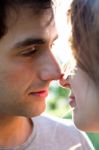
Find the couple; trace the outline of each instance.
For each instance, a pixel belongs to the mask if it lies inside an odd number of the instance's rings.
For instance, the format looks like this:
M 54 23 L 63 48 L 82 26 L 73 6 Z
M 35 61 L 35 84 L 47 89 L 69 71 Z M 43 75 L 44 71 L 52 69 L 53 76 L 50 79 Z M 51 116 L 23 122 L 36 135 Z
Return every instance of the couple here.
M 60 80 L 60 83 L 65 87 L 68 81 L 64 80 L 64 76 L 61 72 L 60 68 L 53 55 L 51 49 L 53 43 L 57 37 L 57 31 L 55 25 L 54 19 L 53 8 L 54 3 L 50 0 L 2 0 L 0 3 L 0 70 L 0 150 L 43 150 L 78 150 L 89 150 L 93 149 L 90 143 L 85 134 L 76 129 L 74 125 L 70 122 L 63 120 L 58 121 L 39 115 L 45 110 L 46 104 L 45 99 L 48 94 L 48 89 L 49 85 L 52 80 Z M 96 92 L 93 80 L 95 78 L 93 74 L 90 78 L 89 76 L 92 70 L 90 70 L 95 63 L 91 64 L 91 68 L 90 69 L 88 65 L 89 73 L 87 69 L 87 64 L 85 64 L 85 69 L 81 59 L 81 66 L 80 63 L 80 56 L 82 56 L 83 51 L 79 50 L 79 45 L 77 45 L 77 39 L 83 41 L 84 40 L 81 34 L 83 29 L 81 31 L 76 28 L 75 23 L 76 15 L 75 11 L 79 11 L 76 6 L 80 5 L 81 0 L 78 1 L 74 0 L 74 3 L 72 3 L 71 12 L 71 20 L 73 28 L 73 47 L 75 58 L 77 61 L 78 70 L 74 77 L 69 77 L 69 84 L 72 89 L 76 89 L 75 85 L 78 85 L 78 79 L 80 79 L 84 85 L 84 89 L 89 91 L 88 96 L 89 100 L 91 92 L 86 88 L 87 84 L 91 84 L 90 88 Z M 91 132 L 91 126 L 88 127 L 87 120 L 90 124 L 89 112 L 92 107 L 97 106 L 98 108 L 98 103 L 96 93 L 93 97 L 97 100 L 90 100 L 91 104 L 90 108 L 85 109 L 87 105 L 82 106 L 85 113 L 88 109 L 88 116 L 86 120 L 85 115 L 86 114 L 82 114 L 82 111 L 78 112 L 79 108 L 75 107 L 74 116 L 74 121 L 77 126 L 81 129 L 85 130 L 90 129 Z M 81 14 L 84 8 L 87 12 L 87 4 L 91 12 L 91 6 L 88 1 L 82 5 L 81 3 Z M 93 53 L 90 52 L 86 60 L 91 59 L 92 54 L 94 54 L 94 50 Z M 95 118 L 98 112 L 95 107 L 97 113 L 93 113 L 91 117 Z M 90 41 L 92 39 L 88 39 L 88 46 L 92 48 Z M 73 96 L 77 97 L 76 94 L 76 90 L 73 90 Z M 82 90 L 78 93 L 81 99 L 85 95 L 80 95 Z M 82 46 L 86 46 L 85 43 L 83 44 L 78 41 Z M 95 33 L 91 32 L 90 35 L 94 35 L 95 38 Z M 86 99 L 82 99 L 82 104 L 86 104 L 83 101 Z M 93 13 L 92 20 L 95 12 L 92 8 Z M 88 80 L 88 83 L 81 80 Z M 77 103 L 77 106 L 80 102 L 80 99 Z M 96 43 L 95 39 L 93 44 L 97 44 Z M 95 15 L 95 19 L 97 19 L 97 15 Z M 88 47 L 87 49 L 84 53 L 87 53 Z M 78 30 L 79 34 L 80 37 L 78 37 Z M 97 62 L 96 58 L 94 62 Z M 77 16 L 79 19 L 78 12 Z M 93 21 L 93 25 L 95 25 Z M 92 60 L 93 63 L 93 57 Z

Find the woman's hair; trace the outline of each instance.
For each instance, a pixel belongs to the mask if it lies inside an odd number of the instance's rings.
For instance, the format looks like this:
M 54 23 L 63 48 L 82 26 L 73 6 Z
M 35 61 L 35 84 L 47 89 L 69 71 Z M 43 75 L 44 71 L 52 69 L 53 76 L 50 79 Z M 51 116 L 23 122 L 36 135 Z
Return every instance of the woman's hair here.
M 70 39 L 71 44 L 71 48 L 72 50 L 78 65 L 78 66 L 86 72 L 88 73 L 88 74 L 92 79 L 95 82 L 99 85 L 99 47 L 99 0 L 73 0 L 70 10 L 68 12 L 71 23 L 72 35 Z
M 41 14 L 42 14 L 42 11 L 46 11 L 44 10 L 52 8 L 52 0 L 0 0 L 0 38 L 5 35 L 8 29 L 7 28 L 6 21 L 7 17 L 9 14 L 8 10 L 11 9 L 15 10 L 16 11 L 16 15 L 19 10 L 19 8 L 25 8 L 23 7 L 28 8 L 32 10 L 33 10 L 33 13 L 34 11 L 36 15 Z

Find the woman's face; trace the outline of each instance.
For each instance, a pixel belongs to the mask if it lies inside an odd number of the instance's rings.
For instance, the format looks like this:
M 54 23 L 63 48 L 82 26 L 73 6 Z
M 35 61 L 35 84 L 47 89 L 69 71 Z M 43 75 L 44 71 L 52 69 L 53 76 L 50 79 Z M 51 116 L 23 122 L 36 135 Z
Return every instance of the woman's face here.
M 78 68 L 75 74 L 67 79 L 68 80 L 63 80 L 63 79 L 60 81 L 61 85 L 62 85 L 71 89 L 71 94 L 69 98 L 69 102 L 71 106 L 71 107 L 75 108 L 73 110 L 73 119 L 76 126 L 80 129 L 86 131 L 99 131 L 99 94 L 98 94 L 99 92 L 93 81 L 91 79 L 82 69 Z

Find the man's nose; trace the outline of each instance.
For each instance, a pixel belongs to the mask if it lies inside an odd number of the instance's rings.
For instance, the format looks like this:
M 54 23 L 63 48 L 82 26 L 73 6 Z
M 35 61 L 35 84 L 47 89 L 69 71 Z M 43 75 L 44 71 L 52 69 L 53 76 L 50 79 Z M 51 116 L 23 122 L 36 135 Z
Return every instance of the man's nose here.
M 54 57 L 53 54 L 49 54 L 48 57 L 45 58 L 43 62 L 44 64 L 42 68 L 42 70 L 40 74 L 40 78 L 43 80 L 49 80 L 47 81 L 55 80 L 59 80 L 60 79 L 62 75 L 60 67 L 58 63 Z

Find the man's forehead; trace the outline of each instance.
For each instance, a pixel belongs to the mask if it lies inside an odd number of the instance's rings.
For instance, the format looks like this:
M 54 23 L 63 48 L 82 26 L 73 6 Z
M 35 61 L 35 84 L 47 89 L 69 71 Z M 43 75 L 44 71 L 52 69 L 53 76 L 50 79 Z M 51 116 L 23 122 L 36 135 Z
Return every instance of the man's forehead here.
M 15 17 L 14 19 L 13 15 L 15 14 L 10 14 L 12 15 L 10 19 L 8 16 L 7 20 L 8 24 L 8 31 L 5 36 L 7 36 L 7 40 L 9 37 L 9 39 L 13 39 L 13 44 L 20 43 L 27 43 L 28 41 L 31 42 L 32 40 L 37 42 L 37 41 L 41 42 L 39 41 L 50 41 L 50 42 L 54 41 L 57 37 L 57 32 L 55 24 L 55 22 L 53 14 L 49 13 L 49 11 L 48 11 L 43 15 L 41 15 L 41 17 L 37 15 L 36 16 L 32 13 L 31 13 L 27 10 L 22 11 L 18 12 L 18 18 Z M 12 23 L 11 21 L 12 18 Z M 7 35 L 8 34 L 10 35 Z
M 18 39 L 17 37 L 16 45 L 15 43 L 16 47 L 20 47 L 21 45 L 24 46 L 35 44 L 41 44 L 50 43 L 56 40 L 58 37 L 57 31 L 55 25 L 51 27 L 49 26 L 45 28 L 37 28 L 32 30 L 32 29 L 28 32 L 24 33 L 24 36 L 22 36 L 22 33 Z
M 29 19 L 29 22 L 37 22 L 37 23 L 46 27 L 50 25 L 50 26 L 52 25 L 53 27 L 54 23 L 54 18 L 53 11 L 50 7 L 50 9 L 46 9 L 42 12 L 44 13 L 37 13 L 36 15 L 35 11 L 34 11 L 30 8 L 31 9 L 27 8 L 26 9 L 24 8 L 18 8 L 20 9 L 16 11 L 12 9 L 11 9 L 7 12 L 6 23 L 7 26 L 9 27 L 15 23 L 21 20 L 24 24 L 24 22 L 27 18 L 27 22 Z

